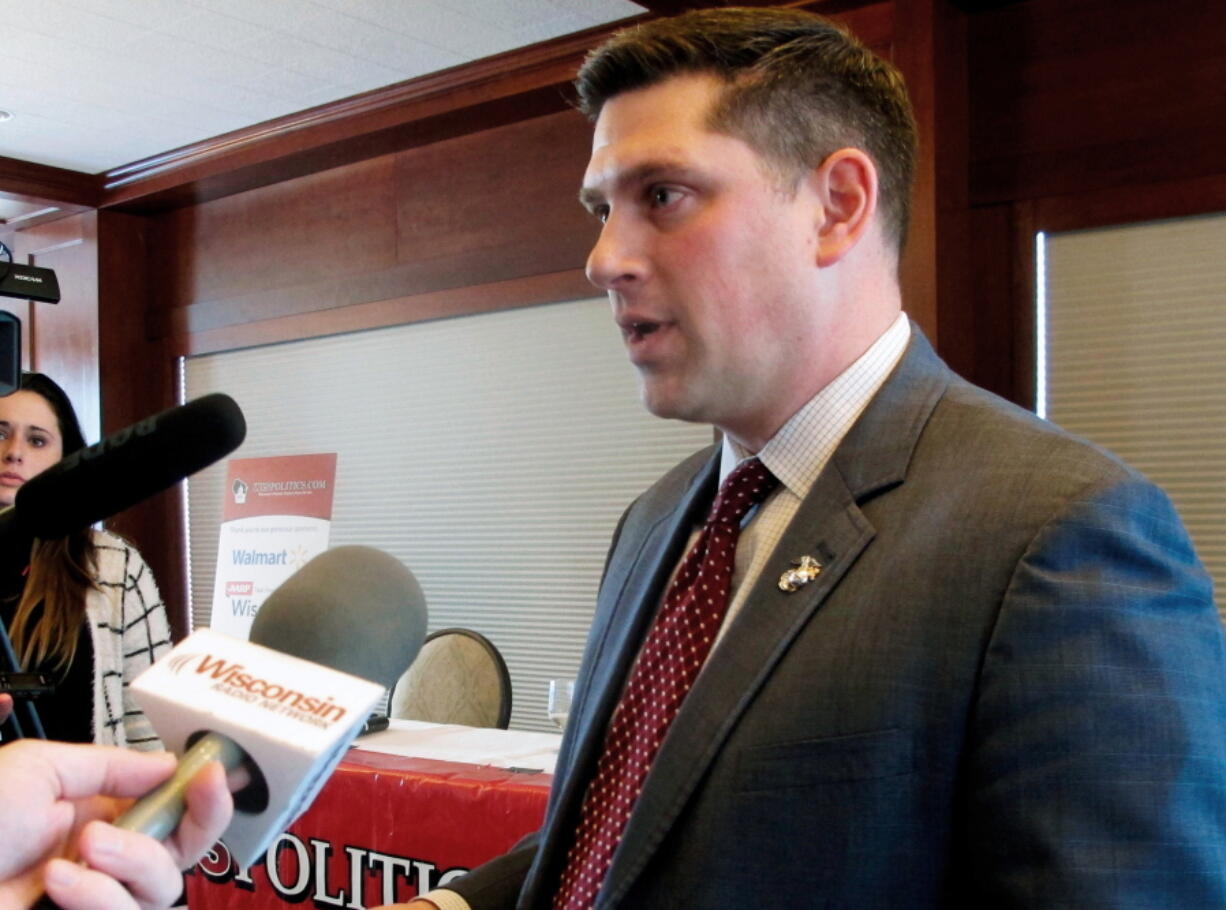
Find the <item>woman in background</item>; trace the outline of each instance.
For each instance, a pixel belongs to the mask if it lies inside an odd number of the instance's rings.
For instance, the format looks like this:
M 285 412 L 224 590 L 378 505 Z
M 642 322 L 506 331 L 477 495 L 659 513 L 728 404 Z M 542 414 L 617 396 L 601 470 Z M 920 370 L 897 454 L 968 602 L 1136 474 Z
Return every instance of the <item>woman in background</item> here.
M 86 529 L 56 540 L 35 540 L 25 569 L 0 579 L 0 613 L 24 669 L 46 673 L 55 683 L 55 693 L 35 701 L 48 739 L 118 745 L 145 750 L 162 748 L 148 721 L 129 696 L 127 684 L 171 646 L 168 620 L 151 571 L 137 550 L 121 538 L 106 531 Z M 78 420 L 67 395 L 53 380 L 39 373 L 24 373 L 19 390 L 0 399 L 0 506 L 12 505 L 21 486 L 85 444 Z

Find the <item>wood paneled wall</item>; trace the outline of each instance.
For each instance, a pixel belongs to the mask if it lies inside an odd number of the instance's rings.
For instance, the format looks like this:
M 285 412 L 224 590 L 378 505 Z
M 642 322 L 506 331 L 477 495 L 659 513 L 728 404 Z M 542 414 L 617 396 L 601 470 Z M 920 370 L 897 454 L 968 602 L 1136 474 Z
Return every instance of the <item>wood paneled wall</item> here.
M 169 339 L 176 350 L 189 354 L 409 321 L 515 303 L 514 294 L 524 295 L 517 305 L 559 299 L 586 288 L 579 274 L 597 227 L 574 201 L 586 156 L 590 128 L 578 113 L 565 111 L 379 157 L 155 216 L 155 258 L 163 264 L 165 293 L 155 306 L 155 332 Z
M 976 206 L 1067 195 L 1221 173 L 1226 159 L 1226 93 L 1221 89 L 1226 71 L 1226 15 L 1221 4 L 1176 0 L 1157 3 L 1134 0 L 1034 0 L 972 17 L 969 51 L 971 99 L 971 196 Z
M 175 357 L 451 315 L 579 297 L 590 293 L 581 269 L 597 229 L 573 200 L 588 155 L 589 126 L 566 105 L 566 84 L 582 56 L 607 30 L 598 29 L 139 162 L 89 180 L 47 168 L 0 161 L 0 191 L 59 201 L 86 213 L 69 219 L 81 242 L 54 255 L 78 257 L 85 281 L 95 273 L 95 287 L 75 298 L 97 309 L 96 352 L 72 346 L 61 369 L 71 371 L 95 356 L 104 430 L 113 430 L 173 403 Z M 907 305 L 954 367 L 978 383 L 1027 403 L 1032 377 L 1033 232 L 1226 208 L 1225 6 L 1190 0 L 1028 0 L 978 3 L 967 0 L 821 0 L 794 4 L 833 14 L 901 66 L 914 97 L 923 142 L 912 239 L 902 270 Z M 147 553 L 181 622 L 184 616 L 179 502 L 170 495 L 127 513 L 121 526 Z M 719 3 L 654 2 L 660 10 Z
M 1028 0 L 970 15 L 967 24 L 968 233 L 963 271 L 966 293 L 941 297 L 942 352 L 956 369 L 978 382 L 1024 404 L 1033 405 L 1034 236 L 1037 231 L 1060 231 L 1226 210 L 1226 42 L 1226 6 L 1190 0 Z

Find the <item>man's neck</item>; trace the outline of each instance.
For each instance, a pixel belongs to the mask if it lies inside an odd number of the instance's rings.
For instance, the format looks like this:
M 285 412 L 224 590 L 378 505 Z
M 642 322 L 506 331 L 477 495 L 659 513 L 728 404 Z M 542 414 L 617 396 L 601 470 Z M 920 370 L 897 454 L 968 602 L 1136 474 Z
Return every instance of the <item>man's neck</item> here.
M 825 355 L 815 355 L 812 368 L 803 382 L 798 382 L 789 396 L 780 398 L 769 408 L 762 408 L 745 420 L 735 424 L 717 425 L 718 429 L 748 455 L 757 454 L 797 412 L 854 364 L 893 326 L 901 312 L 901 306 L 881 308 L 880 312 L 845 330 L 837 337 L 833 334 L 828 338 L 830 352 Z

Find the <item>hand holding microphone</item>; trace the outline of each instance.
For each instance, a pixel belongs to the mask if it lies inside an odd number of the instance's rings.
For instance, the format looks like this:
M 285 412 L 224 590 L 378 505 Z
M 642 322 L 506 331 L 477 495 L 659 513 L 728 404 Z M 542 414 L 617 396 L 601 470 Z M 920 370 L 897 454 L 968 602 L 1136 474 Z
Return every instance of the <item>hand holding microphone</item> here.
M 344 546 L 320 555 L 268 597 L 251 632 L 254 644 L 230 641 L 209 658 L 205 669 L 214 695 L 224 689 L 241 698 L 221 711 L 193 698 L 176 704 L 167 695 L 163 672 L 178 658 L 181 671 L 191 660 L 183 655 L 194 635 L 144 674 L 146 710 L 168 746 L 181 748 L 198 740 L 220 753 L 231 766 L 244 766 L 255 785 L 238 794 L 239 810 L 225 837 L 234 855 L 251 863 L 266 843 L 283 830 L 320 787 L 379 696 L 413 660 L 424 639 L 426 615 L 423 593 L 410 572 L 391 556 L 368 548 Z M 234 451 L 245 437 L 245 422 L 237 405 L 226 395 L 210 395 L 135 424 L 51 467 L 21 488 L 14 506 L 0 511 L 0 549 L 23 561 L 33 537 L 55 538 L 115 514 L 166 488 Z M 178 782 L 161 793 L 151 813 L 146 805 L 121 824 L 160 836 L 176 829 L 184 815 L 185 791 L 199 792 L 188 767 L 179 769 Z M 313 695 L 309 686 L 326 671 L 286 655 L 268 657 L 260 642 L 343 671 L 377 679 L 379 686 L 349 677 L 347 685 L 366 689 L 346 710 L 338 699 Z M 271 704 L 318 726 L 346 711 L 327 736 L 270 737 L 270 721 L 250 706 Z M 261 669 L 295 663 L 302 691 L 280 686 Z M 174 834 L 175 843 L 202 830 L 189 822 Z M 219 727 L 234 733 L 229 744 L 208 734 Z M 147 881 L 146 875 L 129 880 L 133 893 Z M 54 894 L 67 899 L 68 891 L 53 887 Z M 206 766 L 199 753 L 189 760 Z M 88 907 L 71 899 L 65 906 Z
M 167 753 L 141 753 L 114 747 L 23 740 L 0 748 L 0 884 L 0 908 L 28 908 L 45 883 L 49 897 L 38 905 L 77 910 L 168 907 L 180 894 L 183 880 L 178 870 L 196 861 L 213 843 L 230 818 L 231 802 L 221 773 L 206 774 L 195 781 L 188 797 L 189 813 L 183 825 L 165 845 L 107 824 L 123 801 L 165 778 L 175 765 Z
M 349 546 L 327 551 L 305 565 L 266 599 L 253 625 L 249 643 L 200 629 L 132 683 L 133 692 L 168 747 L 186 753 L 173 780 L 140 800 L 115 824 L 159 837 L 174 829 L 182 813 L 183 788 L 196 769 L 215 757 L 231 770 L 240 769 L 251 783 L 235 794 L 236 814 L 223 839 L 241 866 L 251 865 L 314 797 L 382 694 L 414 659 L 425 637 L 426 615 L 424 596 L 412 573 L 392 556 L 372 548 Z
M 421 649 L 427 618 L 424 596 L 412 573 L 392 556 L 367 547 L 339 547 L 319 555 L 268 596 L 252 629 L 252 644 L 200 629 L 133 682 L 134 690 L 167 746 L 185 753 L 171 779 L 140 799 L 113 823 L 125 832 L 184 841 L 194 848 L 201 826 L 181 821 L 203 782 L 195 774 L 214 758 L 249 778 L 249 785 L 235 793 L 235 813 L 221 837 L 241 866 L 252 864 L 318 792 L 385 687 L 390 687 Z M 298 716 L 299 724 L 269 712 L 278 708 Z M 378 685 L 354 678 L 353 673 L 374 677 Z M 174 677 L 185 676 L 196 685 L 184 685 Z M 217 839 L 217 825 L 212 825 L 209 843 Z M 57 906 L 45 898 L 38 910 Z

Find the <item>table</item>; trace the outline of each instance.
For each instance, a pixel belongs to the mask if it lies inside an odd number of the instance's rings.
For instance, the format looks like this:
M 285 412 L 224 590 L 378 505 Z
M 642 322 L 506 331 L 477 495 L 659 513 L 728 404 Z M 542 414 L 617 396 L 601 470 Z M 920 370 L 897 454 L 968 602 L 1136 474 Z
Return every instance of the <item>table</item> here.
M 507 849 L 542 821 L 560 735 L 491 730 L 393 720 L 387 731 L 365 737 L 345 757 L 310 809 L 268 849 L 268 860 L 245 871 L 236 869 L 223 845 L 217 845 L 188 877 L 188 902 L 191 910 L 278 908 L 293 904 L 358 909 L 407 899 L 438 886 Z

